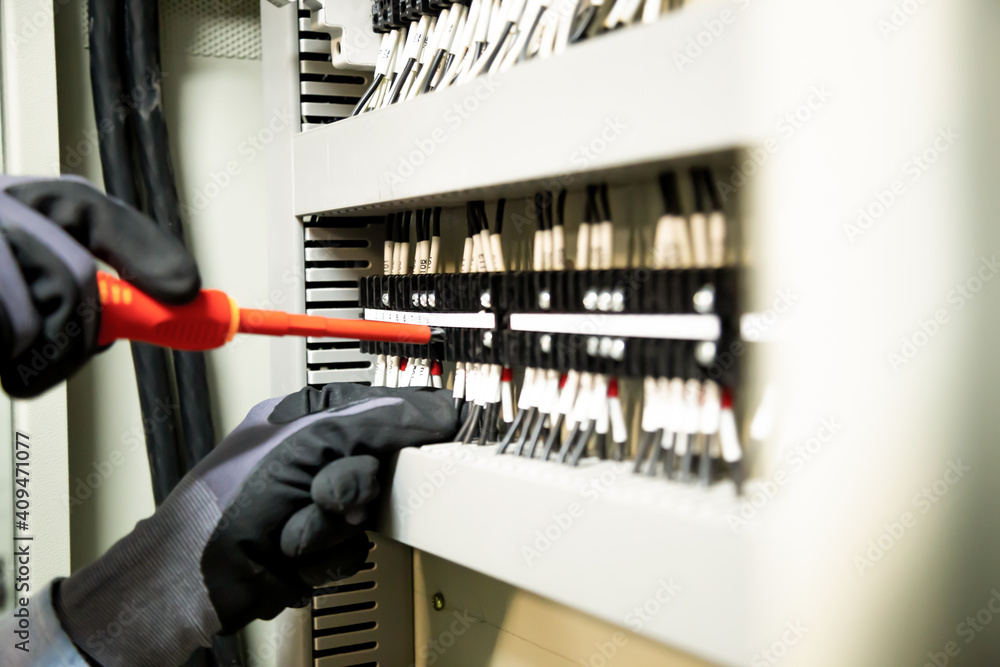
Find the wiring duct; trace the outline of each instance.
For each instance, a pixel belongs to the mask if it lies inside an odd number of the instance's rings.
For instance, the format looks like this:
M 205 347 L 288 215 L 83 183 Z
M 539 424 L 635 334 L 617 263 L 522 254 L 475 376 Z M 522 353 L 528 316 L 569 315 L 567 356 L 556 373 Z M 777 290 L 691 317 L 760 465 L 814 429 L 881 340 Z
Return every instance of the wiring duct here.
M 90 21 L 90 65 L 95 115 L 100 128 L 99 145 L 106 193 L 138 208 L 139 199 L 133 175 L 132 152 L 137 156 L 143 180 L 147 213 L 183 242 L 183 231 L 169 150 L 167 128 L 163 117 L 160 78 L 158 3 L 147 0 L 88 0 Z M 167 354 L 161 348 L 135 343 L 131 346 L 142 413 L 155 502 L 160 505 L 184 473 L 211 450 L 215 441 L 204 358 L 201 353 L 173 352 L 173 359 L 178 401 L 174 403 Z M 242 666 L 238 637 L 214 637 L 213 651 L 199 650 L 192 655 L 187 665 Z M 184 460 L 173 415 L 173 405 L 179 406 L 179 416 L 184 438 Z M 123 100 L 141 99 L 137 109 L 123 113 Z M 129 129 L 137 141 L 131 146 Z

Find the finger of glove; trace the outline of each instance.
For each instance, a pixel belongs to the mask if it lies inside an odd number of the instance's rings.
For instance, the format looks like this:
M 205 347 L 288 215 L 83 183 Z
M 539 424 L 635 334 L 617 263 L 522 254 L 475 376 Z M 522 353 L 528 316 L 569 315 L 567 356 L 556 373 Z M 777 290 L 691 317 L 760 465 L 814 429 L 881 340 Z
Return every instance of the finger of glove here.
M 287 447 L 294 450 L 300 465 L 316 474 L 328 463 L 335 459 L 366 454 L 381 459 L 406 447 L 451 441 L 458 427 L 457 413 L 449 392 L 413 392 L 406 394 L 371 398 L 330 411 L 328 418 L 309 417 L 310 422 L 288 439 Z
M 95 256 L 113 266 L 123 278 L 159 301 L 172 304 L 186 303 L 197 296 L 201 282 L 195 260 L 178 239 L 137 210 L 102 194 L 84 182 L 73 180 L 40 180 L 8 188 L 10 194 L 47 217 L 64 229 Z
M 413 387 L 403 388 L 375 387 L 344 383 L 332 383 L 325 386 L 320 390 L 310 387 L 305 387 L 299 391 L 285 397 L 273 410 L 268 419 L 271 423 L 287 423 L 308 415 L 338 407 L 360 399 L 387 396 L 404 396 L 411 393 L 445 391 L 430 387 Z
M 380 489 L 378 479 L 379 461 L 371 456 L 353 456 L 336 460 L 325 467 L 317 474 L 312 483 L 311 490 L 312 501 L 324 511 L 344 516 L 351 523 L 357 523 L 351 515 L 355 511 L 363 508 L 378 497 Z
M 282 424 L 291 422 L 308 415 L 369 397 L 382 396 L 388 395 L 386 387 L 373 387 L 348 383 L 332 383 L 325 386 L 320 390 L 308 386 L 282 399 L 267 418 L 271 423 Z
M 325 512 L 313 503 L 296 512 L 291 516 L 282 529 L 280 539 L 282 553 L 289 558 L 295 558 L 319 551 L 331 550 L 363 529 L 349 523 L 342 515 Z
M 298 577 L 304 582 L 315 588 L 356 575 L 367 563 L 370 546 L 369 536 L 359 528 L 353 533 L 334 548 L 305 555 L 293 561 Z M 332 586 L 330 592 L 336 592 L 336 586 Z
M 96 282 L 86 280 L 81 285 L 77 276 L 47 244 L 35 236 L 20 229 L 9 229 L 6 237 L 20 269 L 25 278 L 32 305 L 41 318 L 41 331 L 25 350 L 0 368 L 0 378 L 7 393 L 18 398 L 28 398 L 39 394 L 66 379 L 82 366 L 95 350 L 98 321 L 96 305 L 87 303 L 96 300 Z

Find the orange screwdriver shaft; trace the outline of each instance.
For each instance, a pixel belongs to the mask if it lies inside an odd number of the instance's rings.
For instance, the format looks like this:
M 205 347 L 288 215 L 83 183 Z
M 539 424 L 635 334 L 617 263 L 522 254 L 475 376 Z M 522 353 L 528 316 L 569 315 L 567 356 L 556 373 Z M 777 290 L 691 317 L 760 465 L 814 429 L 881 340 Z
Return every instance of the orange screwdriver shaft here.
M 248 309 L 240 309 L 239 333 L 279 336 L 291 335 L 296 336 L 333 337 L 361 340 L 425 344 L 431 341 L 432 330 L 429 326 L 332 318 L 275 311 Z

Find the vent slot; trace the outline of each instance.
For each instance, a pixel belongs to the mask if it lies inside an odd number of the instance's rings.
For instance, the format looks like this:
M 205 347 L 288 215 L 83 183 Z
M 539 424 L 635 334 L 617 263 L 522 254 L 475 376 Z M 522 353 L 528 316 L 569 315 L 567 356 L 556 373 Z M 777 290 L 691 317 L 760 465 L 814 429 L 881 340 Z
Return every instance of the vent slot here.
M 332 64 L 331 49 L 332 41 L 329 33 L 313 29 L 310 10 L 300 2 L 298 13 L 299 86 L 301 129 L 306 130 L 341 120 L 349 116 L 373 79 L 373 73 L 352 70 L 348 73 L 338 69 Z
M 371 621 L 369 622 L 357 623 L 349 625 L 339 626 L 321 630 L 314 630 L 313 637 L 319 637 L 332 636 L 354 632 L 377 629 L 377 622 Z
M 374 642 L 368 642 L 318 651 L 313 654 L 315 658 L 352 653 L 376 649 L 378 644 Z
M 376 605 L 375 601 L 371 601 L 331 607 L 322 607 L 323 612 L 322 616 L 326 616 L 375 609 Z
M 381 268 L 383 218 L 353 218 L 311 217 L 304 222 L 304 255 L 306 270 L 306 313 L 324 316 L 357 319 L 362 316 L 358 291 L 358 280 Z M 359 342 L 335 339 L 307 338 L 307 383 L 319 387 L 330 382 L 346 382 L 370 384 L 374 371 L 374 364 L 371 356 L 361 354 Z

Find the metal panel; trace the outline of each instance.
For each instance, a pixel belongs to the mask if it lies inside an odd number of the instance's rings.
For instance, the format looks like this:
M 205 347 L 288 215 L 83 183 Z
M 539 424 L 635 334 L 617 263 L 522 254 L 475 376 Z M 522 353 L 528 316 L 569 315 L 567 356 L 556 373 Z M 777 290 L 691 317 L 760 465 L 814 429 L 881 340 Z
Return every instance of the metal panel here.
M 746 98 L 746 74 L 754 63 L 745 50 L 748 22 L 738 22 L 726 27 L 725 38 L 713 42 L 710 56 L 697 61 L 697 71 L 680 71 L 674 59 L 675 50 L 719 17 L 719 2 L 698 2 L 653 25 L 633 26 L 574 46 L 557 57 L 457 86 L 324 128 L 296 140 L 294 148 L 296 213 L 306 214 L 368 206 L 509 184 L 528 183 L 525 193 L 544 179 L 582 174 L 751 144 L 774 130 L 771 124 L 756 123 L 755 100 Z M 544 100 L 544 122 L 525 122 L 527 101 Z M 783 105 L 764 119 L 780 118 Z M 331 155 L 351 156 L 344 160 L 328 159 Z
M 358 301 L 359 291 L 355 286 L 354 288 L 311 288 L 307 290 L 306 295 L 307 300 L 311 302 L 322 301 L 343 301 L 347 300 Z
M 342 350 L 334 349 L 327 349 L 315 350 L 311 349 L 307 351 L 307 362 L 310 364 L 322 364 L 343 363 L 358 362 L 358 351 L 356 348 Z
M 307 374 L 307 382 L 311 385 L 323 385 L 335 382 L 360 383 L 370 383 L 372 379 L 374 371 L 373 366 L 366 369 L 357 370 L 353 369 L 320 370 L 316 371 L 310 370 Z
M 353 227 L 349 237 L 346 236 L 343 227 L 307 227 L 305 231 L 305 241 L 319 241 L 342 240 L 347 238 L 353 239 L 363 239 L 369 242 L 377 241 L 381 242 L 383 238 L 383 229 L 376 224 L 367 224 L 362 227 Z
M 621 626 L 635 606 L 659 592 L 670 600 L 636 632 L 724 664 L 745 664 L 752 645 L 747 619 L 753 609 L 746 581 L 752 542 L 747 535 L 733 533 L 726 516 L 739 511 L 741 501 L 729 481 L 708 488 L 674 485 L 631 473 L 631 464 L 587 458 L 576 468 L 523 458 L 495 456 L 496 448 L 447 444 L 402 450 L 395 469 L 391 491 L 384 499 L 382 532 L 406 544 Z M 747 490 L 749 497 L 759 488 L 752 484 Z
M 315 667 L 348 667 L 371 663 L 387 666 L 406 665 L 413 662 L 413 607 L 409 602 L 412 598 L 412 553 L 409 548 L 380 535 L 370 534 L 373 545 L 368 561 L 372 567 L 317 591 L 313 599 L 312 646 Z
M 305 258 L 307 262 L 320 261 L 334 261 L 357 260 L 371 261 L 372 255 L 370 248 L 305 248 Z
M 324 317 L 359 319 L 360 312 L 359 308 L 321 308 L 313 309 L 307 308 L 306 312 L 311 315 L 316 315 Z
M 357 97 L 357 84 L 350 83 L 328 82 L 302 81 L 300 85 L 300 91 L 302 95 L 319 95 L 349 97 Z
M 302 116 L 319 117 L 344 118 L 350 116 L 354 106 L 353 104 L 320 103 L 312 102 L 304 102 L 301 106 Z
M 327 40 L 307 39 L 300 39 L 299 42 L 300 53 L 330 54 L 331 43 Z

